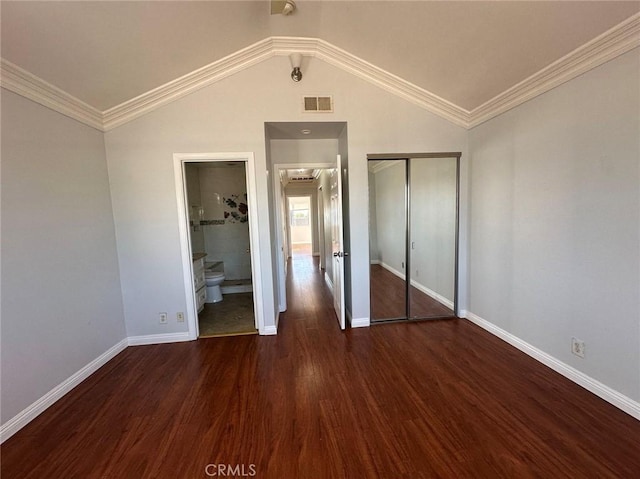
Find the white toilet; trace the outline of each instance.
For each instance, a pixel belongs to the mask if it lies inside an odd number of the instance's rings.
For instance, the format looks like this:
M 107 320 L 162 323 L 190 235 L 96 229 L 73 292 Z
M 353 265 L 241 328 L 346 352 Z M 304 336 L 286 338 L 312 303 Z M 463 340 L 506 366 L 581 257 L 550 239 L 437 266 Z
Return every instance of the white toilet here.
M 223 271 L 214 271 L 211 269 L 205 269 L 206 293 L 206 303 L 214 303 L 221 302 L 223 299 L 220 286 L 225 278 Z

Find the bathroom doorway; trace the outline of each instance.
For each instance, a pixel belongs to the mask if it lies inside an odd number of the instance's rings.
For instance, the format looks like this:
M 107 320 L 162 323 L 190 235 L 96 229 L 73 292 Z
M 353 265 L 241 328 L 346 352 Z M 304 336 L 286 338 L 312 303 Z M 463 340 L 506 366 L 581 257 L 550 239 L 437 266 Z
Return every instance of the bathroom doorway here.
M 261 314 L 259 298 L 256 294 L 255 279 L 261 279 L 256 273 L 257 240 L 256 209 L 253 203 L 255 192 L 251 175 L 253 168 L 246 159 L 227 158 L 221 159 L 192 158 L 192 155 L 183 155 L 188 158 L 176 159 L 180 171 L 183 206 L 184 221 L 183 256 L 186 248 L 190 261 L 188 265 L 189 281 L 185 270 L 185 290 L 193 302 L 189 317 L 189 331 L 191 339 L 235 335 L 258 334 Z

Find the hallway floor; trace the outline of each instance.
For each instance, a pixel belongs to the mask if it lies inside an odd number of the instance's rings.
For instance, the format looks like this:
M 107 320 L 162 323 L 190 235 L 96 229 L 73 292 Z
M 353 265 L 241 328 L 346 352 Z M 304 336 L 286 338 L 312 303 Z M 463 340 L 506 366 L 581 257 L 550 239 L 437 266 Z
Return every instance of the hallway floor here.
M 309 256 L 293 257 L 289 270 L 289 310 L 281 316 L 277 337 L 241 336 L 183 343 L 130 347 L 2 445 L 2 478 L 117 479 L 199 479 L 221 465 L 260 478 L 312 479 L 339 478 L 623 478 L 640 477 L 640 423 L 624 413 L 465 320 L 393 323 L 341 332 L 331 305 L 331 297 L 314 259 Z

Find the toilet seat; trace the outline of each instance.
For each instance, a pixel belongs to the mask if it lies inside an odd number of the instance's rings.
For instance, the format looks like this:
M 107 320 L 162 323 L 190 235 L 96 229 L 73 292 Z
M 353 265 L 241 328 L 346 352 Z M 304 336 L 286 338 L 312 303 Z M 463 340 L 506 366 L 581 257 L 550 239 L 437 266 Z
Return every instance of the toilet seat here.
M 224 276 L 224 273 L 221 272 L 205 271 L 205 278 L 212 279 L 220 278 Z

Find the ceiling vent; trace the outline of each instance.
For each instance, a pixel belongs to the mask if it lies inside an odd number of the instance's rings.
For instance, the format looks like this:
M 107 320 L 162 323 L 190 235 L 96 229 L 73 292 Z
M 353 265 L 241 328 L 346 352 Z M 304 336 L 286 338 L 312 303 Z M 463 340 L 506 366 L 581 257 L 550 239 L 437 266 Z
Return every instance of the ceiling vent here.
M 305 96 L 303 99 L 304 108 L 303 112 L 310 112 L 333 113 L 333 101 L 331 96 Z

